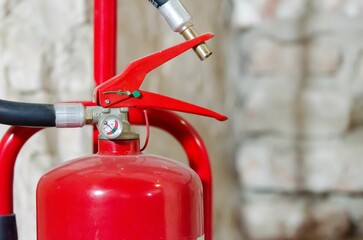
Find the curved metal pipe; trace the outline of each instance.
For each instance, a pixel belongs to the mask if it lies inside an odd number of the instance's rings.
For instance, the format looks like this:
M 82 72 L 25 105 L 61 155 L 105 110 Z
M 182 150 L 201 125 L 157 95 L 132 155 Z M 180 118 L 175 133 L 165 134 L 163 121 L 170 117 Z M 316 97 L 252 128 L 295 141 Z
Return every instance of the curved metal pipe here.
M 94 77 L 95 85 L 97 86 L 116 75 L 117 43 L 117 0 L 94 0 Z
M 5 134 L 0 142 L 0 174 L 1 178 L 0 183 L 0 215 L 8 215 L 13 214 L 13 187 L 14 169 L 17 156 L 20 151 L 22 147 L 28 139 L 36 133 L 42 129 L 40 128 L 30 128 L 15 126 L 17 127 L 11 127 Z

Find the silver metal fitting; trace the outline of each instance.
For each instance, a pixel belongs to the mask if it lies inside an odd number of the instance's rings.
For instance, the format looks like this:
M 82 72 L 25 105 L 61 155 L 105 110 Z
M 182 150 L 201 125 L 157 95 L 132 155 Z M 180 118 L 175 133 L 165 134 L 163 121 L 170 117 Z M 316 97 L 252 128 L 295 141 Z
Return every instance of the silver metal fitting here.
M 85 125 L 85 109 L 83 105 L 78 103 L 58 103 L 54 105 L 56 117 L 56 127 L 59 128 L 72 128 L 81 127 Z
M 191 15 L 186 9 L 182 3 L 178 0 L 169 0 L 169 1 L 158 8 L 160 13 L 164 18 L 172 29 L 173 31 L 178 32 L 185 26 L 192 22 L 192 17 Z

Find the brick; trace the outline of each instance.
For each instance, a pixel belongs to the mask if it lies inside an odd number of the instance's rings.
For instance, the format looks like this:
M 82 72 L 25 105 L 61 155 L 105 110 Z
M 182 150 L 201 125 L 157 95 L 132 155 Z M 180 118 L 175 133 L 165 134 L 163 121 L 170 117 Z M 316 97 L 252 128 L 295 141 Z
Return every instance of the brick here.
M 278 1 L 274 0 L 262 0 L 258 1 L 250 0 L 233 0 L 234 6 L 232 17 L 232 25 L 236 28 L 244 28 L 253 27 L 263 23 L 269 20 L 279 19 L 282 20 L 292 20 L 300 18 L 304 14 L 305 4 L 306 0 L 293 0 L 295 1 L 287 0 Z
M 8 57 L 6 66 L 7 74 L 7 81 L 9 82 L 9 86 L 12 90 L 24 93 L 28 93 L 38 91 L 43 88 L 42 77 L 42 55 L 37 52 L 36 49 L 30 50 L 31 46 L 27 46 L 21 47 L 19 42 L 14 51 L 8 52 L 7 57 Z M 20 59 L 19 56 L 23 56 Z
M 338 192 L 359 193 L 363 192 L 363 178 L 360 170 L 363 166 L 361 143 L 363 139 L 363 129 L 348 135 L 341 140 L 337 138 L 329 140 L 316 140 L 294 141 L 287 139 L 270 137 L 264 137 L 254 140 L 245 140 L 237 156 L 237 164 L 240 175 L 241 183 L 247 189 L 259 190 L 296 192 L 301 190 L 315 193 Z
M 251 49 L 250 56 L 249 70 L 252 74 L 257 76 L 262 75 L 267 75 L 269 76 L 274 75 L 283 76 L 298 77 L 302 76 L 303 72 L 302 66 L 303 54 L 303 50 L 304 50 L 300 44 L 279 44 L 274 41 L 267 39 L 259 39 L 252 43 Z
M 297 199 L 289 199 L 275 195 L 263 194 L 254 194 L 246 196 L 245 204 L 242 210 L 242 214 L 249 239 L 256 240 L 293 239 L 304 220 L 304 201 Z
M 318 76 L 329 77 L 334 77 L 339 69 L 342 62 L 342 55 L 339 51 L 340 46 L 336 46 L 335 44 L 328 41 L 321 40 L 311 44 L 308 49 L 308 53 L 307 60 L 308 67 L 307 71 L 309 76 L 313 76 L 314 77 Z
M 338 204 L 346 209 L 347 212 L 350 220 L 355 227 L 354 232 L 357 237 L 361 237 L 359 238 L 360 240 L 363 236 L 363 202 L 361 196 L 357 195 L 358 196 L 341 195 L 337 195 L 330 198 L 329 197 L 329 201 L 335 204 Z
M 79 100 L 89 100 L 93 97 L 91 95 L 93 91 L 93 75 L 92 36 L 90 33 L 92 29 L 90 25 L 84 25 L 75 29 L 70 36 L 65 38 L 63 42 L 60 42 L 55 45 L 54 56 L 54 66 L 52 70 L 51 77 L 52 81 L 49 87 L 58 93 L 58 98 L 60 101 Z
M 7 85 L 5 79 L 5 71 L 4 60 L 2 56 L 0 54 L 0 98 L 5 98 L 7 90 Z M 0 53 L 4 52 L 4 49 L 1 40 L 0 41 Z
M 1 21 L 4 17 L 5 13 L 5 8 L 6 0 L 0 0 L 0 19 Z
M 351 88 L 353 93 L 359 97 L 361 97 L 363 90 L 363 54 L 359 54 L 357 61 L 356 69 L 355 67 L 353 70 L 354 75 L 352 80 L 352 84 Z
M 341 53 L 339 51 L 338 46 L 324 39 L 320 39 L 305 46 L 298 42 L 278 43 L 269 39 L 261 38 L 252 43 L 250 54 L 249 70 L 255 77 L 262 76 L 280 76 L 300 78 L 323 76 L 324 77 L 332 77 L 339 69 L 342 59 Z
M 11 85 L 10 87 L 16 91 L 28 93 L 41 90 L 45 88 L 52 68 L 52 43 L 57 42 L 61 42 L 74 37 L 75 32 L 71 32 L 74 27 L 86 22 L 87 14 L 87 1 L 64 1 L 58 2 L 54 1 L 34 0 L 32 1 L 24 1 L 9 7 L 11 10 L 4 23 L 6 27 L 4 31 L 4 36 L 6 47 L 5 56 L 8 81 Z M 87 53 L 84 57 L 89 57 L 89 62 L 92 62 L 90 44 L 81 45 L 78 37 L 74 51 L 80 51 L 82 54 L 87 47 Z M 86 29 L 90 39 L 92 38 L 91 29 Z M 81 29 L 79 34 L 86 34 Z M 68 50 L 65 54 L 73 55 Z M 34 14 L 37 16 L 35 19 Z
M 339 141 L 331 147 L 327 146 L 323 148 L 316 146 L 306 153 L 307 156 L 305 165 L 306 171 L 306 187 L 314 191 L 321 192 L 333 191 L 346 192 L 354 192 L 358 193 L 363 191 L 363 180 L 361 173 L 358 169 L 363 168 L 363 161 L 362 157 L 363 151 L 361 147 L 361 142 L 363 138 L 363 131 L 360 129 L 344 137 L 339 144 Z
M 297 91 L 294 83 L 289 83 L 289 79 L 279 81 L 265 81 L 261 83 L 245 97 L 245 105 L 242 110 L 241 119 L 237 120 L 241 124 L 241 131 L 250 134 L 271 133 L 282 134 L 291 136 L 295 135 L 299 135 L 319 137 L 336 136 L 343 133 L 347 130 L 350 119 L 351 102 L 351 98 L 348 93 L 331 90 L 315 89 L 301 90 Z
M 92 127 L 86 127 L 81 129 L 62 129 L 58 130 L 56 137 L 57 141 L 57 149 L 59 161 L 64 162 L 78 157 L 92 154 Z M 65 138 L 68 141 L 64 141 Z
M 55 1 L 39 0 L 28 3 L 40 14 L 39 18 L 47 21 L 41 23 L 46 30 L 46 34 L 54 41 L 56 41 L 65 37 L 70 34 L 70 30 L 74 27 L 85 23 L 87 19 L 87 7 L 90 1 L 71 1 L 73 0 Z
M 342 204 L 337 203 L 327 200 L 320 199 L 314 202 L 310 202 L 307 198 L 272 194 L 255 193 L 251 194 L 247 194 L 245 200 L 245 205 L 242 210 L 242 214 L 244 218 L 245 227 L 248 235 L 252 240 L 273 240 L 284 239 L 288 240 L 299 239 L 342 239 L 349 233 L 351 226 L 347 211 Z
M 282 139 L 274 139 L 273 141 L 269 139 L 263 139 L 261 140 L 257 140 L 245 141 L 238 152 L 237 159 L 238 170 L 242 186 L 246 189 L 277 191 L 294 191 L 298 189 L 298 176 L 299 174 L 296 153 L 290 142 Z
M 360 94 L 353 99 L 352 107 L 352 111 L 350 125 L 353 128 L 361 126 L 363 123 L 363 95 L 361 94 Z
M 319 14 L 342 14 L 346 16 L 346 17 L 355 18 L 361 17 L 363 14 L 363 5 L 362 1 L 358 0 L 351 0 L 347 1 L 343 0 L 326 0 L 324 1 L 312 1 L 312 6 L 315 11 Z
M 27 6 L 17 8 L 6 20 L 4 23 L 5 28 L 2 33 L 4 41 L 4 65 L 7 74 L 6 76 L 11 89 L 22 92 L 33 92 L 41 89 L 42 87 L 44 57 L 44 53 L 46 49 L 46 44 L 43 44 L 45 39 L 35 21 L 32 17 L 34 8 L 29 6 L 29 8 L 22 15 L 18 12 L 28 6 Z M 31 11 L 32 16 L 29 15 Z
M 336 240 L 345 239 L 350 233 L 353 227 L 350 221 L 349 215 L 347 209 L 343 206 L 341 204 L 330 201 L 330 199 L 326 200 L 317 198 L 319 199 L 315 201 L 310 201 L 306 198 L 305 214 L 305 218 L 303 224 L 299 228 L 296 235 L 298 235 L 293 239 L 327 239 Z

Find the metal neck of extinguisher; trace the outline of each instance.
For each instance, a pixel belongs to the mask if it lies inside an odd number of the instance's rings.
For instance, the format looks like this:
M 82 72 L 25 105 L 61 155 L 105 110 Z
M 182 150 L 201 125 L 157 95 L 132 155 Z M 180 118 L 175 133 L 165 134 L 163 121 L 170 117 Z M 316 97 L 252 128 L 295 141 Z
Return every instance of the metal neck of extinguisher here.
M 98 150 L 99 148 L 98 154 L 101 155 L 118 155 L 116 156 L 125 155 L 137 155 L 141 153 L 140 148 L 140 143 L 139 139 L 127 140 L 111 140 L 113 141 L 99 139 L 98 144 Z

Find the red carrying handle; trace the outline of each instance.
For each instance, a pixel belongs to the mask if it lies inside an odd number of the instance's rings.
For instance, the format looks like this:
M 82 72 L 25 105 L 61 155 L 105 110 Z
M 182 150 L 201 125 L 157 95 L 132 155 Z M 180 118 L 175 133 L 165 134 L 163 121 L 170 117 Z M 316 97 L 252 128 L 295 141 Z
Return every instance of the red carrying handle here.
M 161 109 L 185 112 L 214 118 L 220 121 L 228 120 L 226 116 L 220 114 L 205 108 L 162 95 L 154 93 L 143 91 L 139 89 L 148 73 L 159 66 L 184 52 L 213 37 L 213 34 L 205 34 L 191 40 L 187 41 L 137 60 L 129 64 L 123 72 L 116 76 L 106 81 L 97 87 L 95 91 L 95 102 L 96 104 L 105 108 L 115 108 L 126 107 L 144 109 Z

